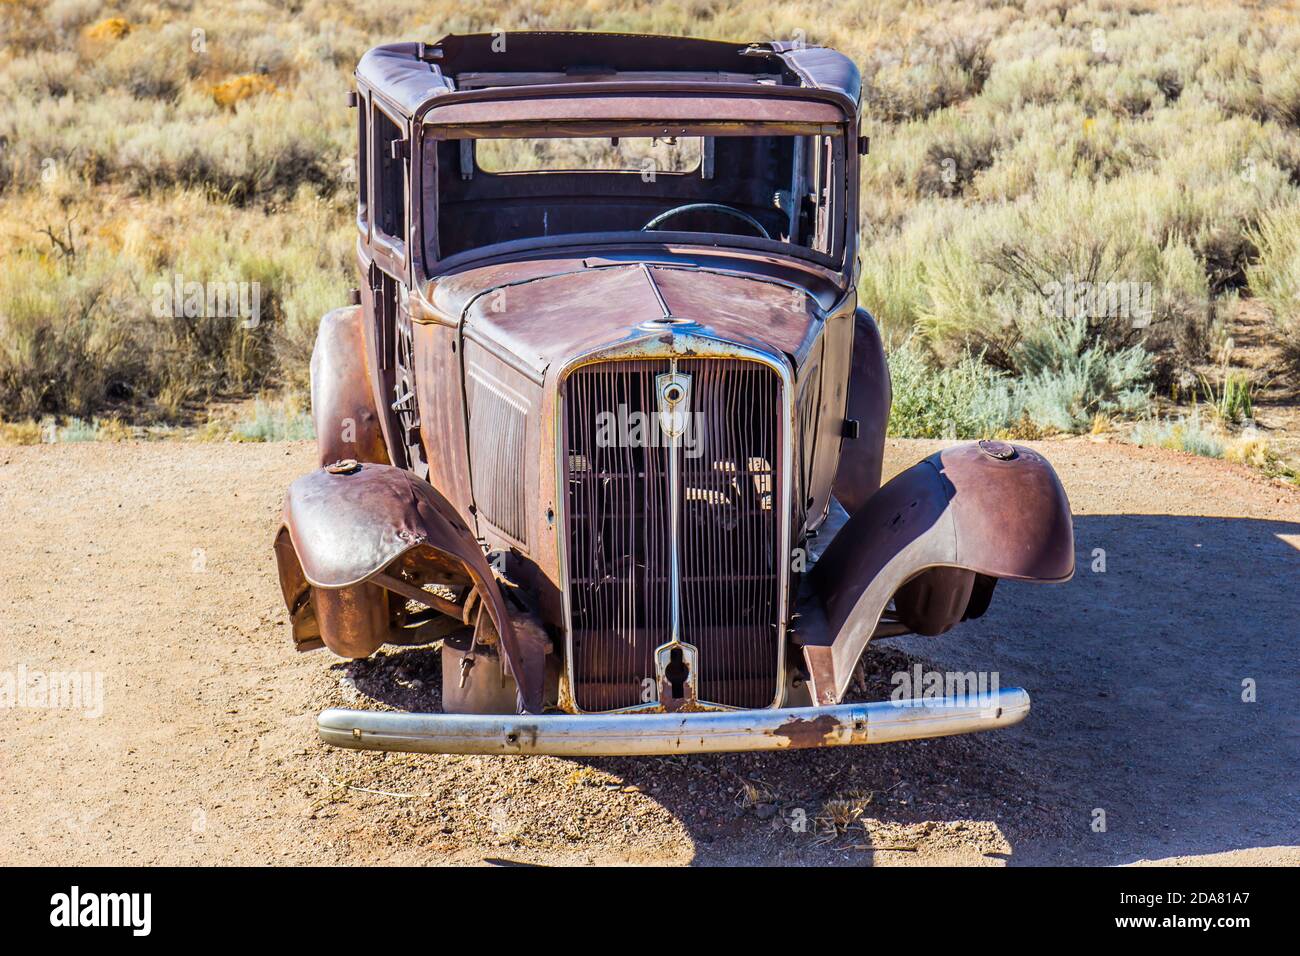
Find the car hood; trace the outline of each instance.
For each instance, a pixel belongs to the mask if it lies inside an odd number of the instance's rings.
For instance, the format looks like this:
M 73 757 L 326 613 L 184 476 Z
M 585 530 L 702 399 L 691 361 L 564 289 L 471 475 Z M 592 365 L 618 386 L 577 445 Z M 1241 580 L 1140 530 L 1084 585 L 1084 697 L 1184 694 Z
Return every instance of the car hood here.
M 610 346 L 673 335 L 676 328 L 742 346 L 785 354 L 797 368 L 815 341 L 826 315 L 812 293 L 790 282 L 688 264 L 627 262 L 593 264 L 590 259 L 492 265 L 439 280 L 433 292 L 434 304 L 446 314 L 460 316 L 466 336 L 505 350 L 540 375 L 580 355 Z M 665 316 L 688 321 L 690 326 L 663 324 Z

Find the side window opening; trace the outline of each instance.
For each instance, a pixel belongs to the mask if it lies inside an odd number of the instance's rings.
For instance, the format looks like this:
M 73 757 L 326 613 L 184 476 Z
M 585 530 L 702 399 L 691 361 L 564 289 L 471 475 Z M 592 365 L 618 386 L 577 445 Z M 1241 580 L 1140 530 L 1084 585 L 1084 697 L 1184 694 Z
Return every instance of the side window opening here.
M 357 181 L 358 185 L 358 210 L 357 214 L 358 222 L 363 225 L 367 224 L 369 220 L 369 183 L 367 153 L 367 110 L 363 101 L 361 108 L 357 109 L 358 119 Z
M 393 158 L 393 144 L 403 140 L 401 128 L 381 110 L 376 109 L 373 114 L 375 149 L 373 159 L 376 181 L 375 204 L 375 225 L 382 233 L 401 243 L 405 238 L 405 171 L 403 158 Z

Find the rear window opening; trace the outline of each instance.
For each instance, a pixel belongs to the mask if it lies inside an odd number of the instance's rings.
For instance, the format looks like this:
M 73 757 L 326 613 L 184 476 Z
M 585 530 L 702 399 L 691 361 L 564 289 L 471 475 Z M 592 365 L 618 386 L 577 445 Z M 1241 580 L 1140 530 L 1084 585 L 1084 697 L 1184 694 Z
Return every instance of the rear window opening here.
M 679 174 L 695 171 L 699 168 L 704 145 L 704 137 L 608 137 L 485 139 L 471 141 L 476 170 L 492 174 L 569 171 L 620 172 Z

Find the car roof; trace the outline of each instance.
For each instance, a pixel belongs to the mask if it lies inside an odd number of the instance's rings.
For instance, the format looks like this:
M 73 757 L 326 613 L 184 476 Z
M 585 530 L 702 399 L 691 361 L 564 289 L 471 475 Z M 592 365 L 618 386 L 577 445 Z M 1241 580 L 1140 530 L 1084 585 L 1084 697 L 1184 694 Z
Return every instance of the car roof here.
M 488 101 L 549 94 L 570 97 L 624 90 L 651 93 L 655 91 L 764 98 L 787 97 L 835 101 L 847 116 L 856 116 L 860 101 L 860 75 L 852 60 L 833 50 L 799 43 L 769 42 L 748 44 L 690 38 L 636 34 L 547 31 L 446 36 L 435 43 L 403 43 L 376 47 L 363 56 L 357 68 L 358 79 L 407 116 L 420 117 L 437 99 L 440 103 Z

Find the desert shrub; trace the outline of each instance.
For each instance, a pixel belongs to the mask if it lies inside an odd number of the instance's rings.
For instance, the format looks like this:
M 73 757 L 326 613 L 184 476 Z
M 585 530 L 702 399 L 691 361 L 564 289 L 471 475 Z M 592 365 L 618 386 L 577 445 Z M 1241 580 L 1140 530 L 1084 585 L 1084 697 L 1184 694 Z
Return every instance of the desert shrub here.
M 0 153 L 0 186 L 46 186 L 52 175 L 97 185 L 122 184 L 141 194 L 181 186 L 206 190 L 215 197 L 238 204 L 288 200 L 304 185 L 326 195 L 347 184 L 353 145 L 349 117 L 336 107 L 346 82 L 336 72 L 313 66 L 304 69 L 304 88 L 291 97 L 271 92 L 273 81 L 258 75 L 249 83 L 232 82 L 211 89 L 188 83 L 193 67 L 186 58 L 159 54 L 128 64 L 139 72 L 113 80 L 109 74 L 116 66 L 111 59 L 96 67 L 105 86 L 89 108 L 84 100 L 88 80 L 64 58 L 48 53 L 45 63 L 0 72 L 0 138 L 7 146 Z M 166 75 L 145 75 L 150 70 L 172 70 Z
M 1090 69 L 1088 55 L 1084 47 L 1057 47 L 1045 51 L 1041 56 L 1021 58 L 1005 64 L 999 63 L 990 75 L 984 91 L 984 100 L 993 107 L 1003 110 L 1016 110 L 1026 105 L 1043 104 L 1073 99 L 1084 89 Z
M 532 0 L 483 11 L 445 0 L 399 0 L 346 10 L 335 0 L 304 0 L 290 17 L 266 19 L 261 0 L 233 5 L 204 1 L 0 0 L 0 253 L 51 255 L 50 246 L 27 226 L 32 196 L 114 208 L 83 237 L 84 248 L 51 294 L 73 306 L 97 256 L 114 256 L 118 271 L 104 280 L 134 339 L 135 358 L 98 391 L 177 409 L 221 389 L 300 385 L 317 319 L 355 283 L 346 215 L 332 208 L 333 197 L 349 187 L 354 117 L 338 105 L 359 54 L 378 41 L 494 29 L 565 28 L 687 33 L 729 39 L 794 38 L 838 47 L 860 63 L 873 147 L 862 167 L 864 226 L 860 295 L 894 345 L 910 337 L 927 362 L 957 365 L 974 355 L 1004 374 L 1028 379 L 1019 345 L 1043 332 L 1043 285 L 1099 277 L 1151 288 L 1150 321 L 1141 327 L 1090 315 L 1086 343 L 1031 390 L 1006 392 L 1046 421 L 1074 421 L 1089 348 L 1113 357 L 1140 343 L 1151 355 L 1155 383 L 1191 381 L 1221 337 L 1238 292 L 1267 300 L 1298 370 L 1300 342 L 1295 316 L 1293 246 L 1276 236 L 1267 250 L 1258 238 L 1300 201 L 1300 24 L 1283 9 L 1224 4 L 1038 0 L 999 4 L 951 0 L 925 6 L 828 0 L 812 23 L 804 7 L 700 0 L 629 0 L 620 4 Z M 179 272 L 256 278 L 263 285 L 266 325 L 251 336 L 222 326 L 165 328 L 149 313 L 149 284 Z M 303 190 L 331 210 L 299 215 Z M 110 341 L 104 328 L 85 347 Z M 215 233 L 207 247 L 193 233 Z
M 1198 409 L 1194 409 L 1192 414 L 1176 418 L 1152 419 L 1138 423 L 1132 430 L 1129 438 L 1137 445 L 1160 447 L 1208 457 L 1223 458 L 1225 449 L 1225 441 L 1220 433 L 1203 423 Z
M 1079 433 L 1090 429 L 1096 417 L 1117 418 L 1142 416 L 1150 410 L 1150 391 L 1144 384 L 1150 372 L 1150 359 L 1140 345 L 1114 352 L 1097 342 L 1085 342 L 1086 328 L 1083 322 L 1059 323 L 1051 330 L 1042 330 L 1034 340 L 1022 343 L 1024 372 L 1016 378 L 987 364 L 980 355 L 967 351 L 951 363 L 940 367 L 930 362 L 916 340 L 908 340 L 890 352 L 888 358 L 894 395 L 888 434 L 899 437 L 965 439 L 1001 435 L 1032 437 L 1055 433 Z
M 115 394 L 121 395 L 138 372 L 138 365 L 132 347 L 133 331 L 121 311 L 122 291 L 113 278 L 112 263 L 101 257 L 85 263 L 67 263 L 29 253 L 7 257 L 0 271 L 0 418 L 32 418 L 54 411 L 85 415 Z
M 978 36 L 963 36 L 945 31 L 936 31 L 903 49 L 881 48 L 870 55 L 863 67 L 864 99 L 872 115 L 889 122 L 919 118 L 967 99 L 980 92 L 989 76 L 991 67 L 986 40 Z
M 89 52 L 88 77 L 102 90 L 127 93 L 136 98 L 173 101 L 189 81 L 200 73 L 202 61 L 192 52 L 190 31 L 182 23 L 169 23 L 157 29 L 151 26 L 131 28 L 117 37 L 101 37 L 99 48 Z M 115 21 L 104 21 L 90 28 L 90 32 Z
M 1209 97 L 1226 112 L 1261 120 L 1271 119 L 1285 126 L 1300 128 L 1300 68 L 1297 57 L 1300 53 L 1300 26 L 1293 21 L 1288 27 L 1252 27 L 1231 38 L 1226 38 L 1214 51 L 1199 72 L 1198 79 Z
M 69 39 L 93 21 L 103 9 L 103 5 L 97 0 L 53 0 L 44 8 L 44 19 L 64 37 Z
M 1234 226 L 1220 223 L 1203 230 L 1196 240 L 1197 254 L 1204 264 L 1209 289 L 1212 295 L 1246 286 L 1246 270 L 1249 263 L 1257 257 L 1258 250 L 1248 234 L 1241 231 L 1242 227 L 1250 228 L 1249 222 Z
M 1053 320 L 1032 326 L 1015 347 L 1013 358 L 1019 376 L 1012 387 L 1011 406 L 1015 418 L 1028 420 L 1041 430 L 1071 433 L 1086 431 L 1098 415 L 1109 418 L 1134 416 L 1148 411 L 1152 394 L 1146 383 L 1152 374 L 1152 357 L 1141 344 L 1114 349 L 1091 331 L 1086 315 Z
M 281 307 L 280 321 L 276 327 L 275 347 L 277 364 L 285 385 L 304 390 L 309 386 L 309 365 L 321 317 L 328 312 L 347 303 L 347 290 L 355 285 L 356 280 L 343 271 L 314 269 L 297 280 L 287 292 Z
M 960 439 L 985 437 L 1006 426 L 1011 418 L 1008 384 L 1002 374 L 983 363 L 979 356 L 967 353 L 950 366 L 937 368 L 930 364 L 916 343 L 909 340 L 888 353 L 888 362 L 893 390 L 893 400 L 887 433 L 894 437 Z
M 106 405 L 125 404 L 164 418 L 183 416 L 194 403 L 282 384 L 305 385 L 306 365 L 320 314 L 344 303 L 354 268 L 347 229 L 350 201 L 323 201 L 304 191 L 282 211 L 239 210 L 192 193 L 175 194 L 143 216 L 128 199 L 97 205 L 94 214 L 74 201 L 66 208 L 54 200 L 9 205 L 5 213 L 16 223 L 70 217 L 47 237 L 21 231 L 16 239 L 0 233 L 5 266 L 0 284 L 0 417 L 13 419 L 50 413 L 88 418 Z M 200 290 L 193 308 L 185 308 L 195 285 Z M 79 225 L 93 221 L 93 231 Z
M 1134 284 L 1144 296 L 1142 321 L 1093 315 L 1090 330 L 1111 353 L 1141 343 L 1150 355 L 1157 384 L 1189 383 L 1226 336 L 1225 323 L 1259 253 L 1254 234 L 1262 216 L 1300 202 L 1300 140 L 1290 118 L 1300 27 L 1284 18 L 1260 18 L 1240 9 L 1172 8 L 1138 13 L 1108 4 L 1048 5 L 1029 5 L 1009 23 L 993 21 L 986 54 L 991 67 L 981 91 L 961 104 L 875 133 L 864 179 L 864 207 L 876 219 L 863 240 L 861 297 L 895 342 L 915 330 L 940 362 L 954 362 L 971 349 L 1008 373 L 1021 374 L 1012 357 L 1016 345 L 1041 318 L 1045 285 L 1102 282 Z M 930 196 L 964 199 L 955 221 Z M 941 178 L 943 158 L 955 159 Z
M 884 307 L 885 314 L 909 318 L 939 356 L 947 361 L 969 348 L 984 352 L 991 365 L 1019 374 L 1014 354 L 1017 343 L 1045 318 L 1086 315 L 1089 335 L 1113 351 L 1140 343 L 1156 357 L 1155 370 L 1160 381 L 1206 360 L 1226 302 L 1212 298 L 1204 265 L 1191 245 L 1168 226 L 1174 215 L 1155 207 L 1145 220 L 1125 200 L 1131 187 L 1058 178 L 1055 189 L 1041 196 L 966 212 L 962 229 L 941 229 L 920 211 L 903 229 L 908 253 L 925 257 L 905 303 Z M 894 239 L 884 247 L 866 250 L 863 268 L 872 282 L 864 284 L 863 299 L 873 309 L 882 290 L 875 275 L 901 257 Z M 883 289 L 897 301 L 899 289 Z M 1146 199 L 1154 207 L 1159 197 Z
M 1292 373 L 1300 376 L 1300 211 L 1293 207 L 1265 215 L 1250 237 L 1259 250 L 1259 261 L 1247 268 L 1247 280 L 1251 292 L 1269 308 L 1284 360 Z
M 957 205 L 928 199 L 916 209 L 902 228 L 864 232 L 861 251 L 860 301 L 875 315 L 887 340 L 901 342 L 915 330 L 929 301 L 930 275 L 933 269 L 936 250 L 942 249 L 954 232 L 960 229 L 966 212 Z
M 933 142 L 926 148 L 924 161 L 917 173 L 914 190 L 920 195 L 960 196 L 972 183 L 978 174 L 992 165 L 998 141 L 991 131 L 985 131 L 981 134 L 955 134 Z
M 315 437 L 314 425 L 310 414 L 292 399 L 273 402 L 258 399 L 252 416 L 233 423 L 230 434 L 235 440 L 246 442 L 265 442 L 293 440 L 309 440 Z

